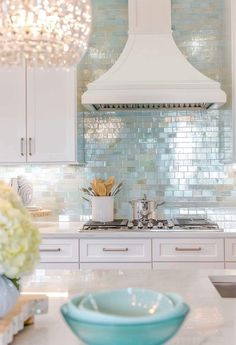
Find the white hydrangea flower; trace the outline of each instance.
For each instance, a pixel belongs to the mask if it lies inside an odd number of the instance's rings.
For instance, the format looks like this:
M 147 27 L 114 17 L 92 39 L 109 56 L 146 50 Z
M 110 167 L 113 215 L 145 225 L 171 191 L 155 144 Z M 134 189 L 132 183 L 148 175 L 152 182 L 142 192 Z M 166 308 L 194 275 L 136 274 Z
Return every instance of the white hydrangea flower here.
M 9 278 L 19 278 L 23 275 L 31 273 L 36 265 L 39 261 L 39 253 L 40 235 L 38 229 L 34 226 L 28 213 L 24 208 L 19 199 L 11 189 L 11 188 L 0 182 L 0 274 L 4 274 Z

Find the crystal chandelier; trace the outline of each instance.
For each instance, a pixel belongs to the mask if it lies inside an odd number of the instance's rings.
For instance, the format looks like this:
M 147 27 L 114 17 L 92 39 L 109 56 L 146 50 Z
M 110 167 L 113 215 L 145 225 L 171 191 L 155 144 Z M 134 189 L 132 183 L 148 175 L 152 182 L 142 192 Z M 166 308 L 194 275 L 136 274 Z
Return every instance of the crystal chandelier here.
M 81 58 L 86 49 L 89 36 L 91 21 L 91 11 L 90 0 L 0 0 L 0 65 L 21 65 L 26 59 L 28 66 L 68 66 L 75 65 Z

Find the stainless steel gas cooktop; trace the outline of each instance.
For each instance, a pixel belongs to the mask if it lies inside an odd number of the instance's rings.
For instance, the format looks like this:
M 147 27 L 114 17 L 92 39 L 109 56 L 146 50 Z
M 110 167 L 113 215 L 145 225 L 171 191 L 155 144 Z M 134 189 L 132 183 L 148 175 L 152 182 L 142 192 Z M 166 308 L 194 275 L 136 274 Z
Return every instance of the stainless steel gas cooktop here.
M 111 222 L 101 223 L 103 222 L 95 222 L 91 220 L 84 224 L 83 229 L 85 231 L 101 230 L 118 231 L 223 231 L 219 227 L 217 223 L 205 218 L 195 217 L 194 218 L 188 217 L 177 218 L 172 219 L 149 219 L 146 221 L 137 221 L 139 220 L 130 221 L 126 219 L 117 219 Z

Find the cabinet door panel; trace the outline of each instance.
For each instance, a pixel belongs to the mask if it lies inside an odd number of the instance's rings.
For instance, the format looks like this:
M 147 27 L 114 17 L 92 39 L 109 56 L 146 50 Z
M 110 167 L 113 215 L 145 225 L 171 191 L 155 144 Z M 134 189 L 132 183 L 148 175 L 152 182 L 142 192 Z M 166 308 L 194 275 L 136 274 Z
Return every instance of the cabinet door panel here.
M 0 71 L 0 163 L 17 163 L 26 161 L 26 117 L 25 94 L 25 68 L 11 67 L 13 68 L 1 68 Z
M 27 126 L 28 148 L 28 162 L 76 162 L 76 117 L 75 78 L 75 73 L 74 69 L 67 70 L 63 69 L 43 69 L 36 68 L 27 70 Z

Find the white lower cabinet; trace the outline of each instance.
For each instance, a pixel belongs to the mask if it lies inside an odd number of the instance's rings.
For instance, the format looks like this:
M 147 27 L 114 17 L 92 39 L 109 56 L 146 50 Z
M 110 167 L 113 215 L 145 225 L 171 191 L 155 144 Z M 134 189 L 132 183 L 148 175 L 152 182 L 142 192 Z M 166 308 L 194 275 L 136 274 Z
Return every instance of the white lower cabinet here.
M 213 269 L 236 268 L 236 239 L 192 238 L 161 238 L 157 239 L 139 238 L 91 238 L 86 238 L 44 238 L 40 247 L 41 261 L 38 268 L 49 269 L 142 269 L 190 269 L 194 268 L 199 269 Z
M 188 238 L 184 239 L 153 239 L 153 261 L 156 262 L 220 262 L 224 262 L 224 239 L 197 239 Z
M 43 239 L 42 244 L 41 242 L 40 248 L 41 264 L 44 263 L 57 264 L 62 263 L 60 264 L 71 263 L 76 263 L 76 264 L 78 268 L 79 258 L 79 241 L 80 240 L 76 239 L 52 238 L 54 239 Z
M 133 238 L 129 239 L 126 238 L 122 239 L 80 239 L 80 262 L 91 263 L 137 263 L 142 262 L 151 263 L 152 259 L 152 246 L 151 239 L 135 239 Z

